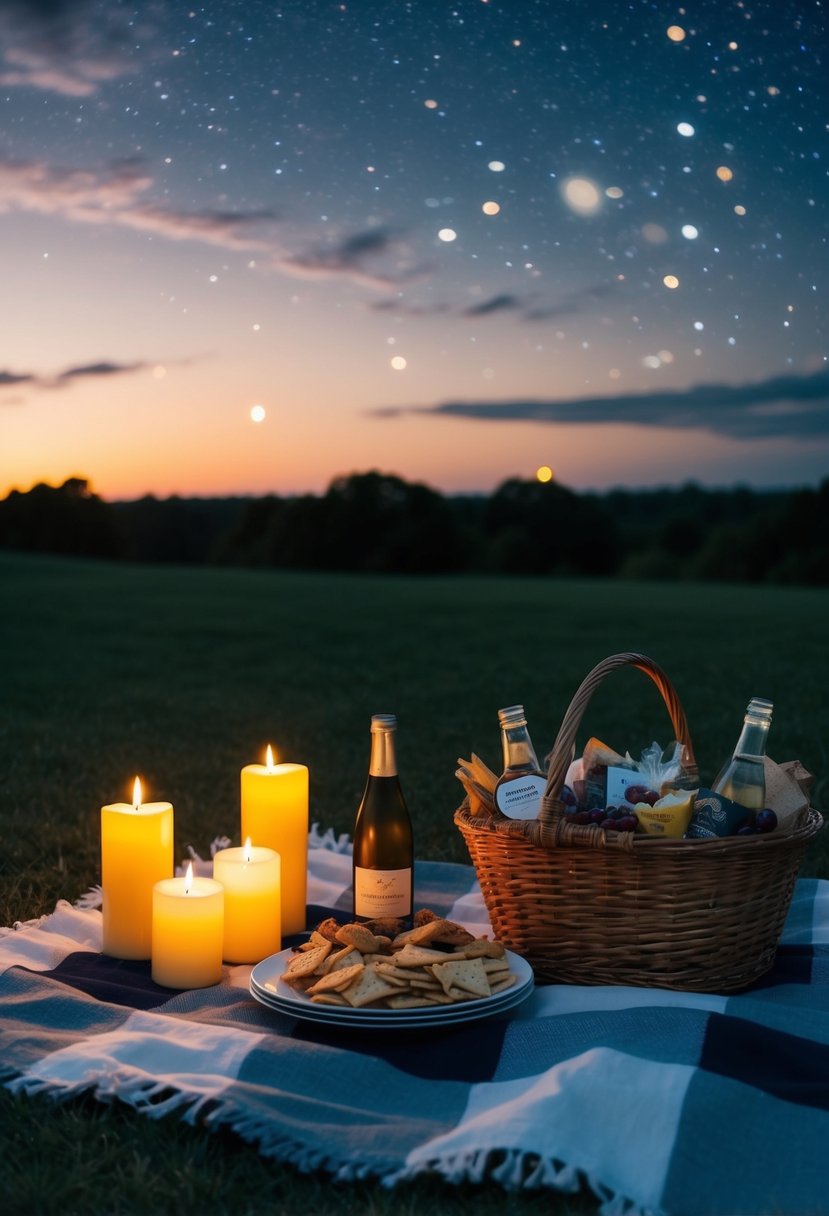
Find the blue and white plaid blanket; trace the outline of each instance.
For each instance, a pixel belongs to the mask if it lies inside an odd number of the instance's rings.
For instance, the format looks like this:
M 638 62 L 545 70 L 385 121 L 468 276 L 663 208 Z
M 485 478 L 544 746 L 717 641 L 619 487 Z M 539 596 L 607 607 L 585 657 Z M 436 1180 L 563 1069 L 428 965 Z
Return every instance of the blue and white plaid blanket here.
M 616 987 L 545 986 L 511 1014 L 474 1024 L 410 1031 L 343 1032 L 273 1013 L 249 997 L 247 967 L 228 968 L 220 986 L 175 995 L 152 984 L 147 963 L 117 962 L 101 955 L 101 912 L 61 902 L 50 917 L 0 932 L 0 1065 L 5 1084 L 16 1091 L 117 1098 L 152 1118 L 176 1111 L 191 1123 L 230 1127 L 268 1156 L 345 1180 L 375 1176 L 389 1185 L 431 1169 L 454 1181 L 494 1178 L 507 1188 L 548 1188 L 573 1192 L 584 1179 L 597 1195 L 604 1216 L 640 1213 L 804 1216 L 829 1211 L 829 882 L 800 880 L 774 970 L 745 994 L 729 997 Z M 486 932 L 489 925 L 472 869 L 457 864 L 421 863 L 416 872 L 417 902 Z M 349 907 L 350 860 L 344 843 L 313 837 L 309 878 L 310 922 Z

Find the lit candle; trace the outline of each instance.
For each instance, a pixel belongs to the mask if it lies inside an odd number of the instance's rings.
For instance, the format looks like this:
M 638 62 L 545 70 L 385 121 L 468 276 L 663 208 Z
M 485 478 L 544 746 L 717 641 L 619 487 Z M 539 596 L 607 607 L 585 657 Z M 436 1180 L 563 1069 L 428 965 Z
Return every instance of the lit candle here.
M 307 856 L 308 828 L 308 768 L 304 765 L 288 763 L 274 764 L 272 749 L 268 745 L 266 765 L 250 764 L 241 769 L 241 833 L 243 839 L 249 837 L 259 845 L 273 849 L 281 856 L 281 903 L 282 933 L 287 935 L 302 932 L 306 927 Z
M 281 950 L 281 912 L 280 857 L 274 850 L 264 847 L 254 847 L 249 837 L 243 847 L 222 849 L 214 855 L 213 876 L 224 888 L 224 934 L 223 957 L 227 963 L 256 963 Z
M 158 881 L 174 874 L 173 806 L 168 802 L 142 803 L 141 781 L 136 776 L 132 804 L 118 803 L 101 807 L 101 861 L 103 904 L 103 953 L 122 959 L 150 959 L 151 951 L 153 886 Z
M 222 974 L 222 955 L 224 890 L 221 883 L 209 878 L 193 877 L 191 862 L 185 876 L 168 878 L 156 883 L 153 889 L 152 908 L 152 980 L 161 986 L 178 989 L 205 987 L 219 982 Z

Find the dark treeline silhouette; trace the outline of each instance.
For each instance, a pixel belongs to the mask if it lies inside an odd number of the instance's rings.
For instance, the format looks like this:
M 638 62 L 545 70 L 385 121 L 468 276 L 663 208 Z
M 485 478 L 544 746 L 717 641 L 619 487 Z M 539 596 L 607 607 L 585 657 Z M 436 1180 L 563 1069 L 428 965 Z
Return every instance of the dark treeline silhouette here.
M 559 484 L 509 479 L 488 496 L 444 496 L 425 485 L 373 471 L 335 478 L 324 494 L 283 497 L 194 499 L 145 497 L 135 501 L 107 503 L 93 493 L 85 479 L 73 476 L 58 488 L 39 483 L 27 492 L 13 491 L 0 503 L 0 548 L 139 561 L 269 567 L 307 570 L 436 574 L 461 572 L 760 582 L 829 585 L 829 477 L 818 488 L 786 491 L 707 490 L 691 483 L 680 488 L 577 493 Z

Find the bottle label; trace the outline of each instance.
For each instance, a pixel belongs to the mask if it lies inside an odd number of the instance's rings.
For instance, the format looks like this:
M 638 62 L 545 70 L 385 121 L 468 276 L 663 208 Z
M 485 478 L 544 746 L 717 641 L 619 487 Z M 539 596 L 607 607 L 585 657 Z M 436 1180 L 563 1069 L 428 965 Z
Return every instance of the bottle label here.
M 541 802 L 546 789 L 547 782 L 545 778 L 536 774 L 526 774 L 501 782 L 495 789 L 495 800 L 497 808 L 505 815 L 514 819 L 536 819 L 541 808 Z
M 412 870 L 408 868 L 392 870 L 381 870 L 355 867 L 354 880 L 355 885 L 354 900 L 355 915 L 368 918 L 409 916 L 411 912 L 412 902 Z

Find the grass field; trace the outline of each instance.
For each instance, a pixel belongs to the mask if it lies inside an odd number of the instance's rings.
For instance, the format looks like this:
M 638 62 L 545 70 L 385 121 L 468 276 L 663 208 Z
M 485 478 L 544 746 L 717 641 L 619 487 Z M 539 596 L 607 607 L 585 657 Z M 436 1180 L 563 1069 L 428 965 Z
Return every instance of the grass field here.
M 474 750 L 498 767 L 497 707 L 523 701 L 538 751 L 548 751 L 573 692 L 594 663 L 615 651 L 642 650 L 667 670 L 687 711 L 703 779 L 710 778 L 733 746 L 750 696 L 766 696 L 776 703 L 769 751 L 778 760 L 798 757 L 817 777 L 812 803 L 826 807 L 829 733 L 829 591 L 696 585 L 470 578 L 383 578 L 111 565 L 0 554 L 0 924 L 48 913 L 58 898 L 74 899 L 99 879 L 99 806 L 129 797 L 133 775 L 141 773 L 147 797 L 174 802 L 177 857 L 191 844 L 202 853 L 220 832 L 238 839 L 238 771 L 272 743 L 281 757 L 310 765 L 312 820 L 350 833 L 367 766 L 369 717 L 378 710 L 398 713 L 401 779 L 412 811 L 418 856 L 468 862 L 451 815 L 460 798 L 454 759 Z M 390 1196 L 375 1186 L 337 1188 L 265 1162 L 240 1141 L 79 1101 L 58 1108 L 47 1100 L 17 1100 L 0 1091 L 0 1119 L 6 1150 L 0 1157 L 0 1189 L 8 1213 L 185 1212 L 409 1213 L 462 1212 L 473 1202 L 478 1214 L 594 1211 L 591 1200 L 559 1202 L 548 1195 L 510 1199 L 494 1188 L 456 1190 L 431 1180 Z M 635 753 L 654 738 L 667 745 L 671 727 L 656 688 L 637 671 L 621 671 L 600 688 L 587 711 L 583 732 Z M 808 854 L 803 872 L 829 877 L 829 846 L 823 833 Z

